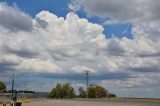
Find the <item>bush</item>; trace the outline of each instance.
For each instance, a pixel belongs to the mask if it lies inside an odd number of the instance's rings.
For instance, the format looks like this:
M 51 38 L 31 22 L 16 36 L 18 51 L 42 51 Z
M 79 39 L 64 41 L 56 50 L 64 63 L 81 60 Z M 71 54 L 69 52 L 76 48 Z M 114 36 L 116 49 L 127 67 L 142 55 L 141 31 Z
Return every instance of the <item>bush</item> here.
M 107 97 L 108 91 L 104 88 L 100 86 L 90 86 L 88 89 L 88 97 L 91 98 L 103 98 Z
M 0 83 L 0 93 L 1 91 L 6 89 L 6 87 L 5 82 L 4 84 L 1 80 Z
M 96 85 L 90 85 L 88 89 L 88 97 L 91 98 L 107 98 L 105 97 L 110 98 L 116 97 L 116 95 L 114 94 L 109 93 L 106 89 L 100 86 Z M 82 98 L 86 98 L 86 90 L 85 92 L 81 86 L 79 89 L 79 96 L 78 97 Z
M 65 84 L 61 84 L 57 83 L 56 87 L 52 89 L 53 90 L 49 93 L 49 97 L 52 98 L 74 98 L 75 97 L 75 93 L 74 89 L 71 85 L 67 83 Z
M 116 98 L 116 95 L 114 94 L 109 93 L 107 96 L 107 98 Z

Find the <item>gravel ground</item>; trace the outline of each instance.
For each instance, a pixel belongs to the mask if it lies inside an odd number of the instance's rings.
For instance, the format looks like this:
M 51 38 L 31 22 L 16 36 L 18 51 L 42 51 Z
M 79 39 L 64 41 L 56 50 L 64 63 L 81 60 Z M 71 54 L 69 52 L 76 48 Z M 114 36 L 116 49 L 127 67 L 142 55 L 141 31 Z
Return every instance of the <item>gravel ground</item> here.
M 43 99 L 39 100 L 35 100 L 32 102 L 24 104 L 24 106 L 160 106 L 159 102 L 157 105 L 157 103 L 155 104 L 156 103 L 150 104 L 148 104 L 140 102 L 138 102 L 134 103 L 136 102 L 117 101 L 101 100 L 88 100 L 82 99 L 78 100 L 72 99 L 74 100 L 52 100 L 46 99 Z

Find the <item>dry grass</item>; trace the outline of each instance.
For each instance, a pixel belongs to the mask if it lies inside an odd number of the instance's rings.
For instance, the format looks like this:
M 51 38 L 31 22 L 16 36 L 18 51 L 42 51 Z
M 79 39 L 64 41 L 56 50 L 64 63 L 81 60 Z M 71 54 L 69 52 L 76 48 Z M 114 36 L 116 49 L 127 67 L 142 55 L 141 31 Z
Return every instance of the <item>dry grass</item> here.
M 124 101 L 125 99 L 125 101 L 138 102 L 156 102 L 154 103 L 159 102 L 160 102 L 160 99 L 150 98 L 113 98 L 110 100 L 116 100 L 114 101 L 118 100 L 117 101 L 119 100 Z
M 26 99 L 22 100 L 21 99 L 17 100 L 17 102 L 20 102 L 27 103 L 34 101 L 30 99 Z M 0 100 L 0 104 L 2 104 L 6 102 L 8 104 L 10 104 L 10 100 Z

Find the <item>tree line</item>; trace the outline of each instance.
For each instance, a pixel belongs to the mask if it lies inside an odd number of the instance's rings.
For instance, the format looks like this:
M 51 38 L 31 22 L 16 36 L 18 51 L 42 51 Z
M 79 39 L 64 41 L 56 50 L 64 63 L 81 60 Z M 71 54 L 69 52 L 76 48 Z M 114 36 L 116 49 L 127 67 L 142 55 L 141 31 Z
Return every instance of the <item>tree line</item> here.
M 52 90 L 49 94 L 48 97 L 51 98 L 73 98 L 77 97 L 82 98 L 86 98 L 87 96 L 87 92 L 88 94 L 88 98 L 111 98 L 116 97 L 116 95 L 109 92 L 104 88 L 98 85 L 90 85 L 87 90 L 83 90 L 85 89 L 82 87 L 81 87 L 78 89 L 79 93 L 77 96 L 74 89 L 71 85 L 72 84 L 67 83 L 63 84 L 57 83 L 57 84 Z
M 7 90 L 6 88 L 6 84 L 4 82 L 0 81 L 0 93 L 12 93 L 12 90 Z M 14 94 L 15 92 L 20 93 L 36 93 L 33 91 L 26 90 L 22 90 L 16 91 L 18 90 L 13 90 Z
M 79 98 L 87 98 L 85 97 L 92 98 L 111 98 L 116 97 L 116 95 L 109 92 L 109 91 L 102 87 L 98 85 L 90 85 L 87 90 L 86 89 L 85 91 L 83 87 L 79 87 L 78 92 L 78 94 L 76 94 L 75 89 L 70 85 L 72 84 L 67 83 L 63 84 L 57 83 L 55 87 L 53 88 L 51 92 L 49 92 L 48 97 L 51 98 L 76 98 L 74 97 Z M 4 84 L 1 80 L 0 82 L 0 93 L 9 93 L 13 92 L 11 90 L 7 91 L 6 88 L 5 82 Z M 32 91 L 25 91 L 25 92 L 22 90 L 21 90 L 18 92 L 16 93 L 35 93 Z

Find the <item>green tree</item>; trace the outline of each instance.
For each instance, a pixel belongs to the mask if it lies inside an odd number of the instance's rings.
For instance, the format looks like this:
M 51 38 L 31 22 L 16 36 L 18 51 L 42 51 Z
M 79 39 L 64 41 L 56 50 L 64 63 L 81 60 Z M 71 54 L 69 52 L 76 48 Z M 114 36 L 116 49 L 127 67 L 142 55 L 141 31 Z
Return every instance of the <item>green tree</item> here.
M 75 97 L 75 93 L 74 89 L 71 85 L 67 83 L 65 84 L 61 84 L 57 83 L 56 87 L 52 89 L 53 90 L 49 93 L 49 97 L 52 98 L 74 98 Z
M 109 93 L 107 96 L 107 98 L 116 98 L 117 96 L 115 94 Z
M 116 96 L 116 95 L 109 92 L 104 88 L 100 86 L 96 85 L 90 85 L 88 89 L 88 97 L 91 98 L 107 98 L 105 97 L 110 98 L 115 98 Z M 81 98 L 85 98 L 86 96 L 86 91 L 84 91 L 84 90 L 81 86 L 79 89 L 79 97 Z
M 6 88 L 6 86 L 4 82 L 0 81 L 0 91 L 7 89 Z
M 104 88 L 100 86 L 94 85 L 96 86 L 90 86 L 88 89 L 88 94 L 89 98 L 103 98 L 107 97 L 108 91 Z

